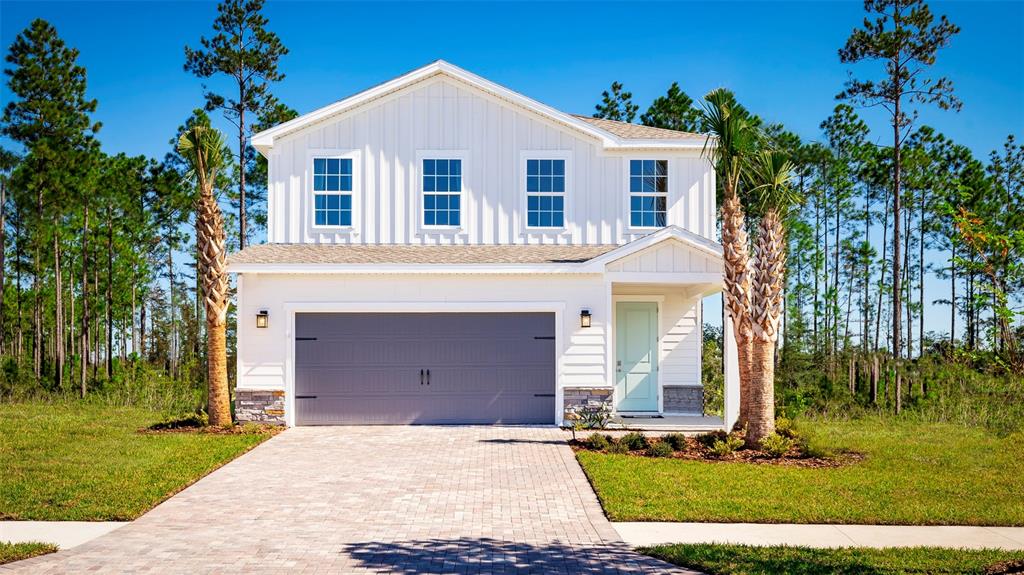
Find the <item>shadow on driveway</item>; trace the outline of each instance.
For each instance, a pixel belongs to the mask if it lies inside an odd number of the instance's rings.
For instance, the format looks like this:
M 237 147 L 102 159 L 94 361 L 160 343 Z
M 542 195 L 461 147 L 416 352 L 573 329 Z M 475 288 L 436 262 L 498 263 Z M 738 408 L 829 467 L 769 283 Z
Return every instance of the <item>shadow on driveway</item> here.
M 356 562 L 353 566 L 359 569 L 405 574 L 492 573 L 598 574 L 697 573 L 679 569 L 661 561 L 636 553 L 623 544 L 611 544 L 600 547 L 583 547 L 563 544 L 557 541 L 540 545 L 504 541 L 487 538 L 461 538 L 457 539 L 430 539 L 383 543 L 375 542 L 346 544 L 345 553 Z

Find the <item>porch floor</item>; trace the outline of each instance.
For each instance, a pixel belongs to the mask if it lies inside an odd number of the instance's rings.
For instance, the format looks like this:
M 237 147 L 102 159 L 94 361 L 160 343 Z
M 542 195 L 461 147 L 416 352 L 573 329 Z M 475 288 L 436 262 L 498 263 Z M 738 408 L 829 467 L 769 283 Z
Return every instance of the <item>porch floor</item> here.
M 616 415 L 611 420 L 608 426 L 609 429 L 624 429 L 644 431 L 700 433 L 724 429 L 723 418 L 716 416 L 678 415 L 644 416 L 626 416 Z

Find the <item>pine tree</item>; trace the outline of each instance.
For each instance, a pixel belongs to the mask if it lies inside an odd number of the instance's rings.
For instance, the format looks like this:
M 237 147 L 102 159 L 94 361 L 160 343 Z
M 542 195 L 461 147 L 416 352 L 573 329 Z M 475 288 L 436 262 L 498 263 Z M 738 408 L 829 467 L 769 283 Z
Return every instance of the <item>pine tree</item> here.
M 641 121 L 643 125 L 680 131 L 699 132 L 701 123 L 701 110 L 694 106 L 694 101 L 684 92 L 680 88 L 677 82 L 673 82 L 666 94 L 655 99 L 647 111 L 641 115 Z
M 14 41 L 6 58 L 8 86 L 14 97 L 5 107 L 2 120 L 2 133 L 25 147 L 25 157 L 15 172 L 16 185 L 35 197 L 34 210 L 30 210 L 34 229 L 32 250 L 34 257 L 33 365 L 36 377 L 42 376 L 43 346 L 43 329 L 41 291 L 44 264 L 52 268 L 55 284 L 53 348 L 55 364 L 53 369 L 55 386 L 63 385 L 65 349 L 61 270 L 62 228 L 66 216 L 65 207 L 74 204 L 73 195 L 77 189 L 76 172 L 81 166 L 79 162 L 95 144 L 94 135 L 100 127 L 89 118 L 96 108 L 96 101 L 86 97 L 86 70 L 77 63 L 78 51 L 66 45 L 52 25 L 41 19 L 35 19 Z M 42 261 L 52 255 L 52 261 Z
M 632 93 L 623 91 L 623 84 L 613 81 L 610 92 L 605 90 L 602 94 L 602 101 L 600 105 L 595 106 L 596 111 L 592 117 L 625 122 L 632 122 L 636 116 L 639 106 L 632 102 Z
M 228 97 L 209 90 L 205 93 L 207 111 L 222 109 L 226 117 L 237 129 L 238 153 L 236 157 L 241 166 L 247 157 L 247 140 L 250 130 L 246 117 L 248 113 L 259 114 L 270 102 L 269 83 L 282 80 L 285 76 L 278 71 L 279 60 L 289 52 L 275 34 L 267 30 L 268 21 L 262 13 L 264 0 L 224 0 L 218 7 L 218 16 L 212 25 L 218 34 L 212 38 L 201 37 L 201 49 L 185 48 L 185 70 L 201 78 L 209 78 L 217 74 L 229 75 L 234 85 L 234 96 Z M 239 249 L 244 248 L 248 237 L 246 170 L 238 170 L 238 191 Z
M 934 80 L 924 75 L 927 67 L 934 63 L 939 49 L 948 45 L 959 29 L 942 16 L 937 24 L 924 0 L 864 0 L 865 11 L 870 15 L 864 19 L 863 29 L 855 29 L 839 53 L 841 63 L 857 63 L 869 60 L 880 60 L 884 63 L 885 73 L 879 81 L 850 79 L 838 98 L 847 99 L 859 105 L 884 107 L 890 115 L 893 134 L 893 224 L 892 349 L 898 365 L 902 346 L 900 325 L 902 289 L 901 218 L 901 148 L 908 128 L 916 117 L 916 110 L 907 111 L 908 104 L 936 104 L 942 109 L 959 110 L 961 104 L 954 95 L 951 81 L 943 77 Z M 898 370 L 896 377 L 897 413 L 901 407 L 901 377 Z

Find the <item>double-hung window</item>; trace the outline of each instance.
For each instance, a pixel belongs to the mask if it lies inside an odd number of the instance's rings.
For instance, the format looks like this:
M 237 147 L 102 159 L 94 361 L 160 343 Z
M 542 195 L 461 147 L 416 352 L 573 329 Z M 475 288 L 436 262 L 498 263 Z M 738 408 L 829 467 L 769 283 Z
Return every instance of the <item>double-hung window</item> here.
M 526 159 L 527 227 L 532 228 L 564 228 L 565 192 L 565 159 Z
M 642 228 L 665 227 L 667 222 L 668 160 L 629 160 L 630 227 Z
M 346 227 L 352 225 L 353 162 L 351 158 L 313 158 L 314 223 L 318 226 L 333 226 Z
M 422 159 L 423 226 L 461 226 L 462 159 Z

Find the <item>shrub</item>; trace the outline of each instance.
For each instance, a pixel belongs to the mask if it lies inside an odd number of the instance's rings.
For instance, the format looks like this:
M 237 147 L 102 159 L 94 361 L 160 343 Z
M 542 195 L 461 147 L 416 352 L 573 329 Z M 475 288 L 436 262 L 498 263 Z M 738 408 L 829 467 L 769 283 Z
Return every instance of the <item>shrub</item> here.
M 759 442 L 761 449 L 769 456 L 775 458 L 779 458 L 783 456 L 792 448 L 795 443 L 793 439 L 781 435 L 776 432 L 761 439 Z
M 622 442 L 620 441 L 612 441 L 606 451 L 611 454 L 628 454 L 629 450 L 627 446 Z
M 597 433 L 593 433 L 583 441 L 587 449 L 598 451 L 602 451 L 608 449 L 611 443 L 608 435 Z
M 702 434 L 701 434 L 696 437 L 697 441 L 706 448 L 711 448 L 717 441 L 723 441 L 729 437 L 729 434 L 721 430 L 711 432 Z
M 650 444 L 646 451 L 646 455 L 650 457 L 660 457 L 658 458 L 671 457 L 673 454 L 673 448 L 667 441 L 661 440 L 663 441 L 657 441 Z
M 621 444 L 625 445 L 628 450 L 633 451 L 641 450 L 645 449 L 649 446 L 649 442 L 646 436 L 638 432 L 630 432 L 623 436 L 619 441 Z
M 776 419 L 775 427 L 776 425 L 776 433 L 783 437 L 794 440 L 799 437 L 799 433 L 795 428 L 792 420 L 785 417 L 780 417 Z
M 687 447 L 687 439 L 685 435 L 681 433 L 669 433 L 662 437 L 662 441 L 668 443 L 674 451 L 684 451 Z
M 721 457 L 727 456 L 732 454 L 743 446 L 744 442 L 742 438 L 736 435 L 728 435 L 723 439 L 716 439 L 713 443 L 710 448 L 711 453 L 716 456 Z

